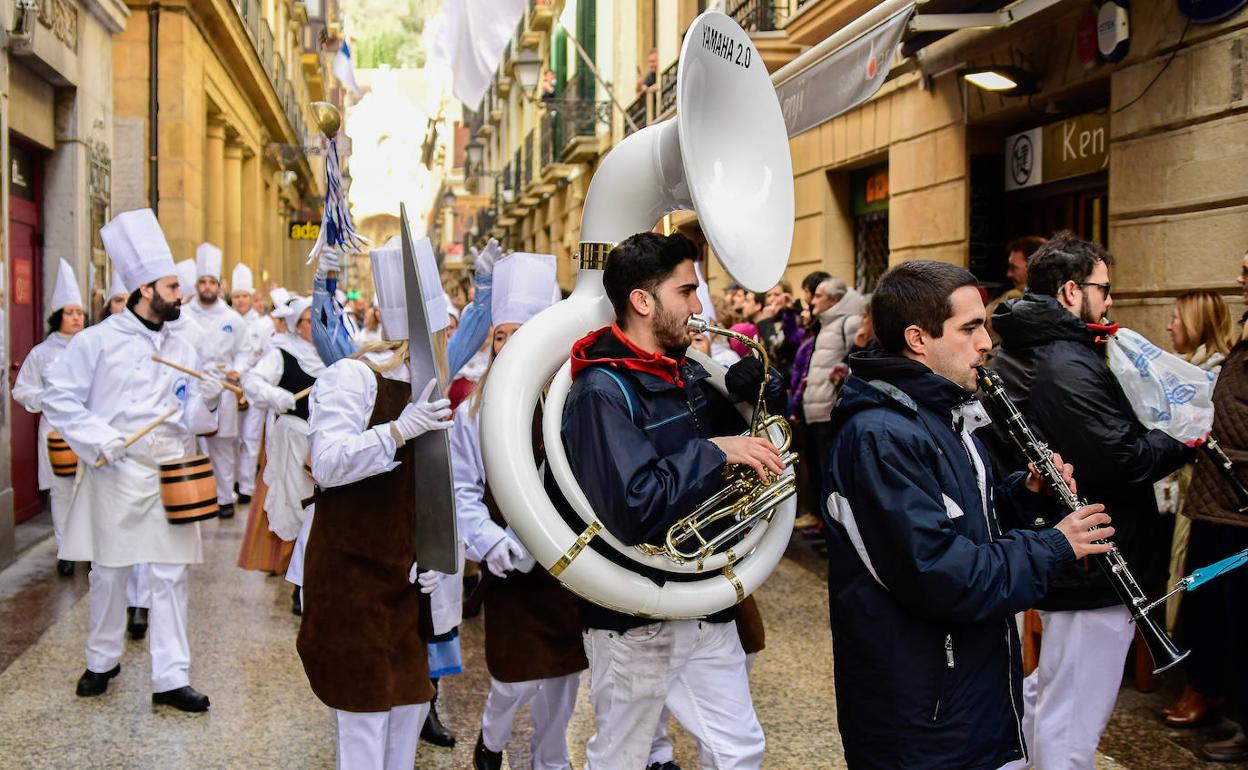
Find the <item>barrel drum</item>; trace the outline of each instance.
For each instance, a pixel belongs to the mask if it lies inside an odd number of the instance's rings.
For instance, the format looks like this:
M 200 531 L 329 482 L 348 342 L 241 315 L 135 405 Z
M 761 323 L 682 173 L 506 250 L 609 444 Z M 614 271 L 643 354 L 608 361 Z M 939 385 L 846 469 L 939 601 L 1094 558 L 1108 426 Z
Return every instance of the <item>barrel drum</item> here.
M 53 474 L 60 477 L 71 477 L 75 476 L 79 458 L 57 431 L 50 431 L 47 436 L 47 447 Z
M 205 455 L 197 455 L 160 463 L 161 498 L 170 524 L 181 524 L 208 519 L 218 515 L 219 509 L 214 474 L 209 458 Z

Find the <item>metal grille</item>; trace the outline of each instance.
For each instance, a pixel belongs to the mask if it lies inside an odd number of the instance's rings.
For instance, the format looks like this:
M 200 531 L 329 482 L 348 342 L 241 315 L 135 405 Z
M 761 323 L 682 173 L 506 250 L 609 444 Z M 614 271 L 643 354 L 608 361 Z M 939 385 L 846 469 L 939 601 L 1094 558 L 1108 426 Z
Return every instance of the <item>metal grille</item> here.
M 873 291 L 880 277 L 888 268 L 889 249 L 888 240 L 888 215 L 886 211 L 868 213 L 855 217 L 855 256 L 856 288 L 863 293 L 869 293 Z

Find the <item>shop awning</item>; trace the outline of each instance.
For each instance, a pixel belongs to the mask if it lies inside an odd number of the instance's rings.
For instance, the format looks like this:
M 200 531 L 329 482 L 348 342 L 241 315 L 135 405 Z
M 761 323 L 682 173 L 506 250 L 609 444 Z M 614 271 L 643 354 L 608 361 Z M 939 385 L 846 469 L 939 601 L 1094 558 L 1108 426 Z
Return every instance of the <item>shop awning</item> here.
M 912 33 L 911 43 L 927 44 L 951 31 L 975 28 L 1004 28 L 1057 4 L 1064 0 L 1020 0 L 997 10 L 968 13 L 952 12 L 918 13 L 920 6 L 943 11 L 950 5 L 963 8 L 983 4 L 918 0 L 885 0 L 772 74 L 790 137 L 805 132 L 846 112 L 871 98 L 887 80 L 890 69 L 900 57 L 899 50 L 908 33 Z

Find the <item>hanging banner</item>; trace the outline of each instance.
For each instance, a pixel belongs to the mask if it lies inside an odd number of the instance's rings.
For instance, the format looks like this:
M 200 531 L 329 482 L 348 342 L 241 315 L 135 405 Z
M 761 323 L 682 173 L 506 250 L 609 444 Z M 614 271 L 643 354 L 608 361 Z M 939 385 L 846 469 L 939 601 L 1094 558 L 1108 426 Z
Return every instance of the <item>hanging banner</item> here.
M 1008 191 L 1103 171 L 1108 167 L 1109 151 L 1108 146 L 1109 118 L 1106 112 L 1092 112 L 1008 136 L 1005 143 L 1006 170 L 1005 187 Z
M 855 39 L 845 44 L 778 85 L 777 90 L 788 134 L 792 137 L 818 126 L 870 99 L 884 84 L 897 50 L 915 7 L 910 5 Z

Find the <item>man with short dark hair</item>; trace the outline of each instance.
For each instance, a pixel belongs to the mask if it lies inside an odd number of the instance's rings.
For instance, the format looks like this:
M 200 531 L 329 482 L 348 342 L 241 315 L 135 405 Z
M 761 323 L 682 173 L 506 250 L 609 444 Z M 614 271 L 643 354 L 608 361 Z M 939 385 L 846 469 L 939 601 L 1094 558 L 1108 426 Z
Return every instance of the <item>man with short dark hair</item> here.
M 1123 390 L 1105 362 L 1104 341 L 1117 330 L 1103 319 L 1112 305 L 1109 270 L 1114 258 L 1101 247 L 1062 231 L 1041 247 L 1029 260 L 1028 293 L 997 308 L 992 323 L 1003 341 L 993 367 L 1002 377 L 1007 390 L 1039 436 L 1081 469 L 1084 497 L 1104 504 L 1116 521 L 1118 546 L 1145 592 L 1165 582 L 1168 571 L 1170 522 L 1159 515 L 1152 485 L 1190 460 L 1192 450 L 1159 430 L 1148 430 L 1139 422 Z M 1108 580 L 1094 566 L 1068 565 L 1038 606 L 1044 630 L 1038 669 L 1027 678 L 1025 730 L 1037 765 L 1043 769 L 1091 767 L 1100 736 L 1112 712 L 1135 627 Z
M 701 311 L 692 244 L 683 237 L 643 233 L 626 238 L 610 252 L 602 281 L 618 318 L 614 325 L 591 332 L 573 346 L 571 368 L 573 382 L 562 420 L 562 434 L 571 469 L 607 530 L 626 545 L 660 541 L 670 526 L 723 486 L 724 469 L 730 464 L 746 464 L 761 475 L 782 471 L 777 450 L 768 439 L 738 435 L 744 426 L 729 400 L 709 385 L 707 371 L 684 355 L 692 339 L 686 320 Z M 589 768 L 645 768 L 664 703 L 714 760 L 717 768 L 759 768 L 765 740 L 750 698 L 745 657 L 734 622 L 734 607 L 702 619 L 653 622 L 582 602 L 582 620 L 597 730 L 585 749 Z M 727 371 L 728 390 L 736 400 L 754 400 L 764 373 L 759 360 L 747 356 Z M 773 406 L 781 391 L 778 375 L 767 388 Z M 661 574 L 641 571 L 661 583 Z
M 829 589 L 839 727 L 850 768 L 949 767 L 992 770 L 1026 755 L 1022 737 L 1021 653 L 1013 616 L 1041 599 L 1052 577 L 1077 558 L 1109 549 L 1095 542 L 1113 529 L 1089 530 L 1109 520 L 1096 504 L 1072 513 L 1051 529 L 1007 531 L 997 514 L 1016 522 L 1052 505 L 1042 496 L 1040 476 L 1018 472 L 997 485 L 981 445 L 970 433 L 988 419 L 976 400 L 977 372 L 989 348 L 984 309 L 974 276 L 962 268 L 930 260 L 900 263 L 880 278 L 870 306 L 880 347 L 851 355 L 851 375 L 833 412 L 835 435 L 828 463 Z M 1056 459 L 1068 479 L 1073 470 Z
M 1011 241 L 1007 246 L 1007 277 L 1012 283 L 1011 292 L 1017 292 L 1016 296 L 1021 296 L 1028 284 L 1028 264 L 1032 255 L 1046 242 L 1044 238 L 1037 236 L 1024 236 Z

